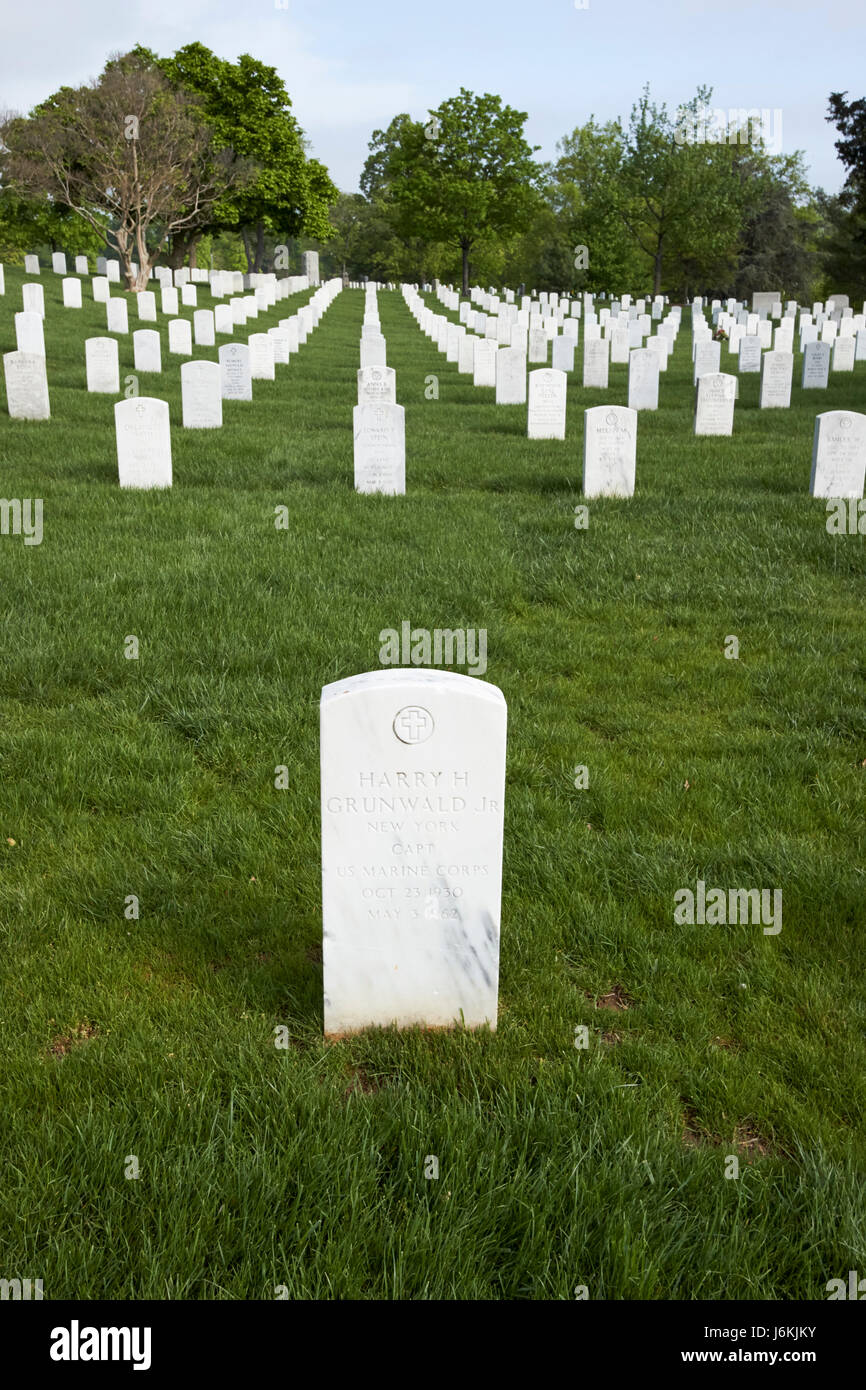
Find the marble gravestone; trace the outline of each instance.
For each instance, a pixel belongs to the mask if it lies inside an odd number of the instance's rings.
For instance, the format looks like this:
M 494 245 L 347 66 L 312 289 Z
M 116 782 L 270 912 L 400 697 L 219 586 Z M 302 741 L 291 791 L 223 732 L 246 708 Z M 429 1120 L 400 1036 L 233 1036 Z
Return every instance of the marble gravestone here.
M 247 342 L 249 350 L 251 377 L 256 380 L 275 380 L 275 353 L 273 341 L 267 333 L 255 333 L 249 335 Z
M 7 405 L 10 418 L 25 420 L 46 420 L 50 418 L 50 408 L 45 359 L 44 353 L 16 351 L 5 353 L 3 358 Z
M 732 435 L 735 399 L 737 382 L 734 376 L 722 373 L 706 373 L 698 380 L 694 430 L 695 435 Z
M 76 275 L 87 276 L 89 273 L 88 259 L 86 255 L 75 255 L 75 271 Z
M 207 360 L 194 360 L 181 365 L 181 375 L 183 423 L 184 428 L 204 429 L 221 427 L 223 422 L 222 411 L 222 389 L 220 363 Z
M 139 322 L 157 322 L 157 309 L 155 292 L 148 290 L 137 292 L 136 297 L 137 314 Z
M 44 302 L 44 291 L 42 285 L 37 283 L 25 283 L 22 287 L 22 311 L 38 313 L 44 319 L 45 315 Z
M 495 340 L 478 338 L 475 344 L 473 375 L 473 385 L 478 386 L 491 387 L 495 388 L 496 382 L 496 359 L 499 349 Z
M 762 364 L 759 405 L 761 409 L 790 407 L 793 370 L 793 352 L 774 349 L 763 354 Z
M 65 307 L 82 308 L 82 291 L 81 282 L 78 278 L 72 277 L 66 277 L 61 282 L 62 286 L 63 306 Z
M 29 275 L 33 274 L 37 275 L 41 273 L 38 255 L 27 254 L 24 259 L 25 274 Z
M 170 355 L 177 355 L 192 356 L 192 334 L 190 321 L 182 318 L 175 318 L 168 321 L 168 347 Z
M 110 296 L 110 290 L 109 283 L 106 277 L 102 276 L 94 276 L 91 281 L 93 300 L 98 303 L 107 303 Z
M 825 342 L 814 341 L 806 344 L 803 353 L 803 363 L 801 389 L 826 389 L 828 385 L 831 351 L 830 345 Z
M 740 339 L 738 353 L 738 370 L 742 373 L 759 373 L 761 369 L 762 347 L 760 337 L 756 334 L 752 335 L 746 334 Z
M 375 492 L 396 495 L 405 493 L 405 413 L 403 405 L 384 403 L 360 404 L 353 407 L 354 451 L 354 490 L 364 493 Z
M 608 389 L 609 367 L 609 340 L 600 338 L 596 339 L 584 336 L 583 384 L 584 388 L 593 388 Z
M 194 342 L 198 346 L 215 346 L 215 323 L 214 312 L 209 309 L 197 309 L 193 315 Z
M 370 671 L 323 687 L 320 711 L 324 1012 L 324 1035 L 334 1037 L 374 1026 L 496 1028 L 497 1014 L 507 711 L 501 690 L 484 681 L 452 672 L 416 669 Z
M 43 320 L 41 315 L 33 311 L 20 311 L 14 315 L 14 324 L 16 336 L 16 346 L 18 351 L 28 354 L 35 353 L 45 357 L 45 350 Z
M 587 409 L 584 413 L 585 424 L 583 470 L 583 494 L 589 498 L 604 496 L 630 497 L 635 493 L 637 413 L 633 408 L 616 405 L 602 405 Z
M 87 392 L 118 394 L 120 390 L 119 371 L 119 353 L 117 340 L 110 337 L 89 338 L 85 342 Z
M 854 371 L 855 354 L 856 344 L 853 336 L 845 336 L 835 339 L 832 349 L 831 369 L 833 372 Z
M 577 340 L 569 336 L 558 336 L 553 339 L 552 348 L 552 368 L 570 373 L 574 368 L 574 353 Z
M 172 475 L 169 406 L 167 402 L 150 397 L 138 396 L 116 403 L 114 407 L 118 463 L 119 482 L 121 487 L 144 489 L 171 487 Z
M 226 335 L 231 336 L 234 330 L 234 318 L 230 305 L 221 305 L 216 305 L 213 312 L 214 318 L 215 333 L 219 335 Z
M 526 400 L 526 368 L 527 362 L 526 353 L 519 348 L 501 347 L 496 356 L 496 387 L 495 404 L 523 404 Z
M 387 366 L 387 351 L 385 338 L 380 334 L 372 334 L 360 341 L 360 359 L 359 364 L 361 368 L 376 366 Z
M 720 369 L 720 362 L 721 342 L 710 339 L 698 342 L 695 347 L 693 377 L 693 384 L 697 384 L 699 377 L 708 372 L 718 373 Z
M 106 302 L 106 316 L 107 332 L 112 333 L 126 334 L 128 330 L 128 312 L 126 300 L 118 298 L 109 298 Z
M 810 492 L 814 498 L 863 498 L 866 475 L 866 415 L 850 411 L 839 410 L 825 412 L 817 416 L 815 424 Z
M 639 347 L 631 350 L 629 354 L 628 397 L 628 407 L 634 410 L 658 410 L 659 376 L 660 368 L 658 354 L 646 348 Z
M 527 437 L 531 439 L 565 439 L 567 378 L 564 371 L 551 368 L 542 368 L 529 372 L 529 383 L 527 425 Z
M 250 354 L 248 346 L 244 344 L 231 343 L 219 347 L 219 362 L 221 374 L 222 399 L 252 401 L 252 381 L 250 365 Z
M 396 404 L 396 372 L 393 368 L 376 366 L 358 369 L 357 376 L 358 405 L 383 403 Z
M 156 330 L 139 329 L 133 333 L 134 367 L 136 372 L 149 372 L 158 373 L 162 372 L 160 333 Z

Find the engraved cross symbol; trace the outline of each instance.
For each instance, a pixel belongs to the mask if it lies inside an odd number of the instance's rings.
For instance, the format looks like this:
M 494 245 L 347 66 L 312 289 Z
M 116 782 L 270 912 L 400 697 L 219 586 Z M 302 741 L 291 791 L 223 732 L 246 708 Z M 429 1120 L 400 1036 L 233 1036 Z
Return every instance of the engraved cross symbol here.
M 404 743 L 415 744 L 425 741 L 433 733 L 433 720 L 429 713 L 421 707 L 415 706 L 408 706 L 400 710 L 395 717 L 393 725 L 394 731 L 398 738 Z
M 410 741 L 415 742 L 426 725 L 427 721 L 425 716 L 417 709 L 411 709 L 402 715 L 400 722 L 402 731 L 408 733 Z

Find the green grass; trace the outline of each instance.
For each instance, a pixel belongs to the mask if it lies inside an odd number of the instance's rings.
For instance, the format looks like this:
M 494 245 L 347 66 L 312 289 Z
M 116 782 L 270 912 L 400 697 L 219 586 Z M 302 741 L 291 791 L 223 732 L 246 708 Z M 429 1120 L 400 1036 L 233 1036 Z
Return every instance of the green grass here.
M 795 392 L 789 412 L 757 410 L 758 377 L 743 377 L 732 439 L 695 439 L 687 326 L 662 380 L 659 413 L 639 416 L 636 497 L 591 502 L 589 530 L 576 530 L 585 406 L 626 399 L 627 368 L 614 365 L 606 394 L 569 384 L 567 441 L 527 441 L 524 407 L 497 407 L 423 337 L 397 293 L 380 292 L 380 314 L 406 415 L 408 495 L 394 499 L 353 493 L 351 413 L 364 296 L 345 290 L 276 383 L 254 382 L 254 404 L 225 402 L 223 431 L 182 431 L 179 368 L 162 332 L 164 373 L 140 385 L 172 406 L 173 490 L 129 493 L 117 487 L 112 398 L 86 394 L 83 337 L 104 332 L 104 306 L 62 309 L 59 278 L 45 271 L 50 423 L 0 422 L 0 492 L 45 499 L 42 546 L 0 535 L 0 1030 L 4 1087 L 0 1180 L 0 1276 L 43 1278 L 46 1298 L 273 1298 L 276 1286 L 313 1298 L 572 1298 L 579 1284 L 595 1299 L 824 1299 L 827 1280 L 865 1271 L 864 827 L 866 680 L 864 537 L 827 535 L 824 504 L 808 497 L 813 418 L 818 409 L 866 407 L 864 366 L 821 392 Z M 488 674 L 509 702 L 500 1014 L 496 1034 L 371 1031 L 331 1045 L 322 1041 L 317 702 L 324 683 L 377 666 L 381 628 L 487 628 Z M 783 929 L 675 925 L 672 895 L 701 877 L 710 885 L 783 889 Z M 23 273 L 11 268 L 0 310 L 0 346 L 11 351 Z M 253 332 L 292 311 L 290 300 L 248 327 Z M 133 371 L 131 337 L 121 340 L 121 379 Z M 740 1152 L 740 1178 L 725 1179 L 726 1155 Z M 589 766 L 589 789 L 573 788 L 575 765 Z M 128 634 L 140 638 L 140 660 L 123 658 Z M 424 1179 L 425 1156 L 439 1157 L 440 1179 Z M 290 767 L 290 790 L 273 788 L 279 764 Z M 727 635 L 739 637 L 740 660 L 724 659 Z M 123 916 L 129 894 L 140 897 L 140 920 Z M 439 376 L 439 400 L 424 398 L 428 374 Z M 290 1047 L 274 1047 L 276 1025 L 288 1024 Z M 289 530 L 273 526 L 279 505 L 289 507 Z

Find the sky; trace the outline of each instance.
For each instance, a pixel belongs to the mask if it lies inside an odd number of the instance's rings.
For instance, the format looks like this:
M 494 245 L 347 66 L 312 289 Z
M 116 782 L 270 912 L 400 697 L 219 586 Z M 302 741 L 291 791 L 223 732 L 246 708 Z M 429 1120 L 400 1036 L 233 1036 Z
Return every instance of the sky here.
M 403 111 L 418 119 L 461 88 L 499 94 L 507 104 L 529 114 L 525 132 L 542 160 L 556 158 L 556 141 L 590 118 L 626 120 L 644 85 L 673 112 L 702 85 L 713 88 L 713 108 L 766 110 L 782 151 L 804 150 L 809 182 L 835 193 L 846 175 L 834 152 L 835 128 L 825 120 L 829 92 L 847 90 L 850 100 L 866 96 L 866 4 L 857 0 L 667 0 L 425 0 L 234 0 L 130 0 L 122 6 L 115 0 L 44 0 L 30 5 L 0 0 L 0 110 L 25 111 L 62 85 L 79 85 L 99 75 L 107 56 L 142 43 L 164 57 L 197 40 L 229 60 L 245 52 L 279 69 L 311 148 L 343 191 L 356 191 L 372 132 Z

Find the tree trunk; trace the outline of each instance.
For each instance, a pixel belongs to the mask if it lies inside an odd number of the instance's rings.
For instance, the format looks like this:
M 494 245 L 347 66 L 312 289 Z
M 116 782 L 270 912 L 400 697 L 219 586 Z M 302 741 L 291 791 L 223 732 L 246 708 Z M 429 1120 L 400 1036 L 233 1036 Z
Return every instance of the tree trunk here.
M 468 298 L 469 294 L 469 244 L 468 240 L 461 241 L 462 261 L 462 291 L 463 297 Z
M 659 237 L 656 251 L 654 259 L 654 296 L 661 293 L 662 271 L 663 238 Z
M 189 267 L 192 269 L 197 268 L 197 245 L 201 235 L 197 233 L 190 238 L 189 253 Z
M 247 273 L 252 273 L 254 268 L 253 254 L 250 242 L 248 228 L 242 225 L 241 233 L 244 249 L 247 261 Z
M 264 226 L 261 220 L 257 225 L 257 238 L 254 267 L 253 268 L 255 273 L 260 273 L 264 254 Z

